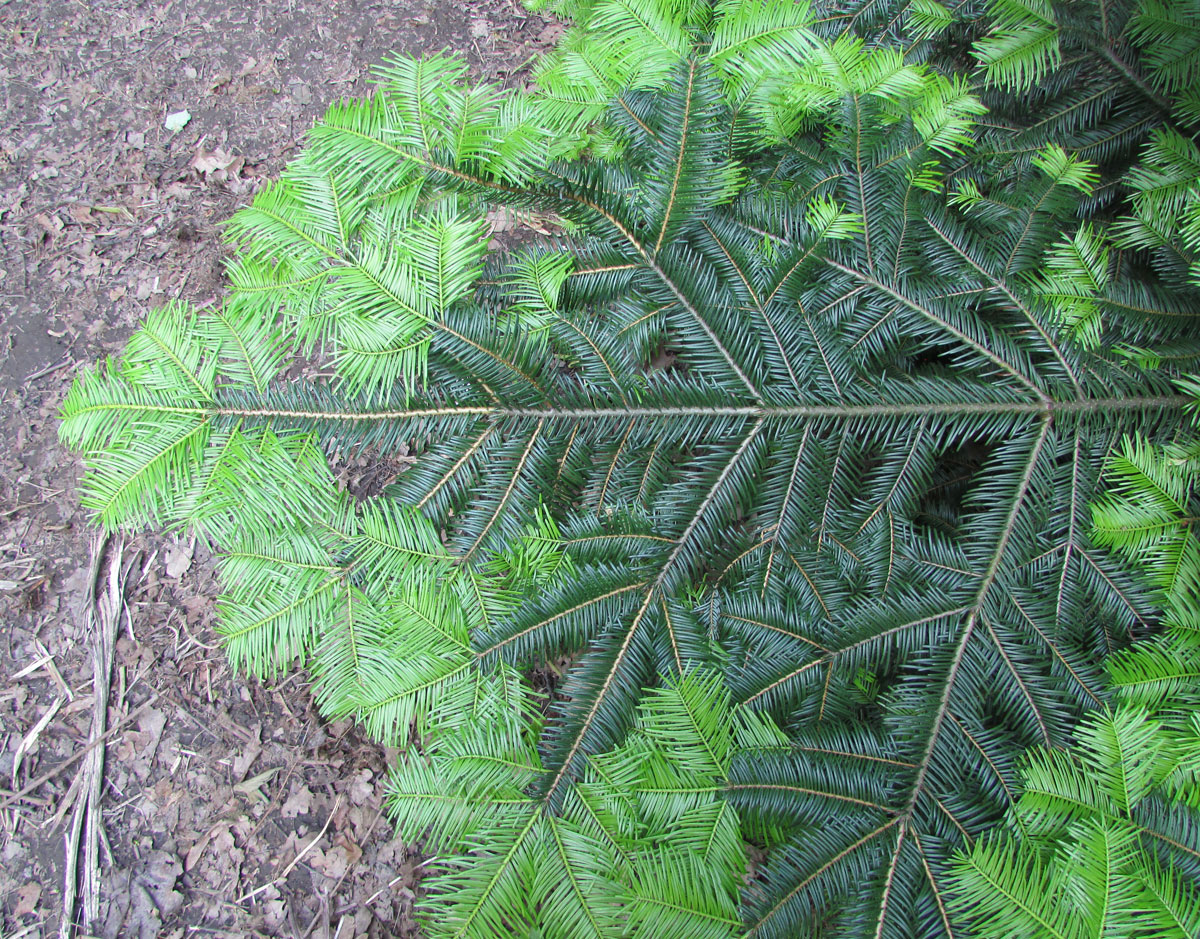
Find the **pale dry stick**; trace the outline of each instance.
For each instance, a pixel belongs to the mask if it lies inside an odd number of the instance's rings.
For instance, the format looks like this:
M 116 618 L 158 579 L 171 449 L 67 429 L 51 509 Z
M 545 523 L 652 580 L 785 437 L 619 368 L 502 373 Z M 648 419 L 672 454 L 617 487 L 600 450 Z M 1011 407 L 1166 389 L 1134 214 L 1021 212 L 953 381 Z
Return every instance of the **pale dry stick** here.
M 51 657 L 48 652 L 37 658 L 31 663 L 23 668 L 19 671 L 10 676 L 10 681 L 15 681 L 21 679 L 34 672 L 50 661 Z
M 83 814 L 78 807 L 81 800 L 77 799 L 71 830 L 64 834 L 65 848 L 65 866 L 63 900 L 63 913 L 59 933 L 60 939 L 69 939 L 74 929 L 74 916 L 76 907 L 79 845 L 82 833 L 81 829 Z
M 16 786 L 23 755 L 32 748 L 42 732 L 54 717 L 64 702 L 66 698 L 58 697 L 20 742 L 14 755 L 13 762 L 12 778 L 14 789 Z
M 64 355 L 60 361 L 53 363 L 35 371 L 25 377 L 24 383 L 28 383 L 45 376 L 61 370 L 75 364 L 69 353 Z
M 386 809 L 382 803 L 360 841 L 365 844 L 369 839 L 376 825 Z M 342 875 L 329 893 L 331 898 L 337 895 L 339 889 L 361 859 L 361 854 L 360 858 L 350 865 Z M 355 911 L 363 905 L 350 903 L 337 908 L 332 911 L 333 915 L 341 917 L 349 911 Z M 383 892 L 382 888 L 372 899 L 376 898 Z
M 36 647 L 40 655 L 47 656 L 46 667 L 53 679 L 69 702 L 74 702 L 75 698 L 74 693 L 64 680 L 55 663 L 53 655 L 48 652 L 39 639 L 36 643 Z
M 199 647 L 210 651 L 220 649 L 220 645 L 216 643 L 212 644 L 208 644 L 201 641 L 191 634 L 188 628 L 186 615 L 180 617 L 183 632 L 192 643 Z
M 76 774 L 73 778 L 71 783 L 58 808 L 53 816 L 43 823 L 42 827 L 57 830 L 68 812 L 71 811 L 80 790 L 82 774 Z
M 351 909 L 357 909 L 371 904 L 381 897 L 385 892 L 393 887 L 408 875 L 402 874 L 394 878 L 385 886 L 364 901 L 350 908 Z M 430 856 L 412 867 L 412 872 L 418 870 L 439 859 L 435 856 Z
M 327 831 L 340 805 L 342 795 L 338 794 L 326 822 L 320 831 L 296 856 L 278 876 L 250 892 L 245 894 L 235 902 L 239 904 L 248 900 L 272 886 L 284 881 L 291 872 L 300 862 L 307 853 L 317 844 Z
M 36 790 L 49 781 L 75 764 L 132 722 L 142 716 L 142 714 L 159 700 L 156 692 L 153 696 L 124 718 L 101 738 L 91 742 L 66 760 L 41 775 L 16 792 L 6 793 L 0 803 L 1 810 L 27 798 Z
M 107 715 L 116 638 L 123 612 L 127 612 L 124 600 L 124 578 L 122 574 L 123 543 L 118 542 L 110 561 L 108 593 L 99 604 L 101 627 L 98 644 L 93 647 L 94 674 L 93 723 L 90 739 L 99 739 L 107 729 Z M 100 884 L 100 843 L 102 835 L 101 803 L 103 790 L 106 749 L 100 748 L 93 751 L 86 765 L 92 768 L 86 778 L 91 787 L 88 800 L 87 840 L 85 856 L 87 867 L 84 872 L 86 921 L 89 928 L 98 921 Z
M 367 842 L 373 832 L 376 825 L 383 814 L 385 809 L 383 804 L 381 804 L 376 814 L 372 820 L 365 833 L 359 840 L 363 845 Z M 360 858 L 353 863 L 347 866 L 347 870 L 343 873 L 329 893 L 329 897 L 334 897 L 346 879 L 353 871 L 355 867 L 361 859 L 361 854 Z M 343 910 L 339 909 L 334 911 L 335 914 L 342 914 Z
M 80 845 L 83 841 L 83 922 L 88 927 L 98 919 L 100 875 L 99 869 L 100 811 L 106 750 L 100 746 L 90 751 L 79 773 L 80 785 L 67 842 L 63 900 L 63 916 L 59 930 L 60 939 L 69 939 L 74 928 L 74 917 L 79 885 L 78 869 Z M 117 543 L 109 560 L 107 590 L 103 596 L 96 596 L 96 574 L 108 540 L 107 535 L 98 535 L 93 544 L 92 576 L 88 584 L 92 600 L 88 608 L 88 623 L 92 641 L 93 663 L 93 714 L 88 744 L 103 739 L 107 730 L 107 711 L 116 633 L 122 610 L 123 584 L 121 574 L 123 547 L 121 542 Z

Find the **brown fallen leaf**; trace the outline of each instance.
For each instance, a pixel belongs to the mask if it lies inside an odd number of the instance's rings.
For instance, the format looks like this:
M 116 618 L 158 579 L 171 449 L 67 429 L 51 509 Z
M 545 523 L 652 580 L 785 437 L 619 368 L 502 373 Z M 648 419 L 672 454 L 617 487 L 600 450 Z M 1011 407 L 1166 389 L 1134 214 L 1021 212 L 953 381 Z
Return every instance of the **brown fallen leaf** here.
M 60 233 L 64 227 L 63 221 L 56 215 L 48 215 L 44 213 L 40 213 L 35 215 L 33 220 L 39 227 L 43 229 L 47 236 L 52 239 Z
M 168 576 L 179 580 L 192 566 L 195 544 L 194 540 L 189 544 L 177 544 L 168 548 L 165 557 L 165 569 Z
M 312 813 L 313 796 L 311 790 L 299 783 L 297 788 L 291 793 L 283 804 L 280 810 L 281 817 L 285 819 L 295 818 L 302 814 L 308 815 Z
M 17 890 L 17 903 L 13 911 L 14 917 L 35 913 L 42 893 L 42 886 L 36 882 L 31 882 Z
M 232 753 L 231 782 L 237 783 L 242 781 L 262 752 L 261 737 L 261 724 L 255 723 L 250 727 L 246 740 L 246 745 Z
M 103 939 L 157 939 L 162 933 L 163 920 L 172 916 L 182 908 L 184 901 L 183 893 L 175 889 L 176 881 L 183 871 L 178 859 L 165 851 L 152 851 L 149 855 L 135 862 L 131 869 L 114 871 L 109 874 L 102 896 L 109 909 L 102 918 L 98 935 Z
M 346 854 L 348 865 L 353 866 L 362 856 L 363 852 L 361 847 L 349 838 L 342 832 L 335 836 L 334 841 L 335 846 L 342 848 Z
M 210 152 L 199 147 L 190 165 L 207 179 L 213 178 L 219 181 L 236 176 L 241 169 L 245 162 L 244 157 L 228 153 L 221 148 L 217 148 Z
M 348 871 L 350 864 L 349 852 L 343 846 L 337 845 L 324 852 L 315 849 L 309 856 L 309 862 L 311 866 L 321 871 L 328 877 L 334 880 L 342 878 Z
M 206 848 L 216 834 L 223 829 L 228 830 L 228 822 L 221 822 L 211 828 L 211 829 L 192 845 L 185 856 L 183 867 L 185 871 L 191 871 L 202 856 Z
M 218 148 L 210 152 L 200 147 L 192 160 L 190 165 L 199 172 L 207 175 L 217 170 L 226 168 L 233 160 L 233 156 L 220 148 Z
M 280 768 L 275 767 L 237 784 L 233 787 L 235 791 L 266 801 L 266 797 L 261 791 L 261 787 L 271 780 Z
M 375 788 L 373 784 L 373 773 L 368 769 L 364 768 L 355 774 L 350 784 L 348 794 L 349 801 L 355 805 L 362 805 L 371 800 L 375 793 Z

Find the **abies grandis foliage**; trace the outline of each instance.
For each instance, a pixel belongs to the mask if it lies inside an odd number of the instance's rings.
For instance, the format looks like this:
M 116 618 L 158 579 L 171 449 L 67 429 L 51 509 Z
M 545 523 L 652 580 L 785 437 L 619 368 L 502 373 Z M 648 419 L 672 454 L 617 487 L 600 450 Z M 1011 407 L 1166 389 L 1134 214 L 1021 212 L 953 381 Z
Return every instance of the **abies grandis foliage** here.
M 87 455 L 86 502 L 103 524 L 191 526 L 221 549 L 222 633 L 234 664 L 262 677 L 305 663 L 327 715 L 355 715 L 382 742 L 421 740 L 396 767 L 390 809 L 401 833 L 436 855 L 426 923 L 430 935 L 465 937 L 927 937 L 966 935 L 950 893 L 957 853 L 1007 818 L 1028 747 L 1067 745 L 1083 711 L 1106 702 L 1105 659 L 1156 624 L 1156 589 L 1092 536 L 1105 456 L 1126 436 L 1162 442 L 1183 426 L 1200 313 L 1196 127 L 1200 18 L 1195 2 L 828 3 L 583 0 L 560 7 L 577 24 L 537 71 L 539 90 L 521 95 L 469 83 L 453 59 L 393 60 L 374 98 L 332 106 L 301 158 L 232 220 L 231 292 L 218 310 L 169 306 L 151 314 L 118 360 L 81 375 L 63 407 L 62 439 Z M 387 486 L 350 494 L 336 486 L 329 461 L 366 453 L 387 469 Z M 509 212 L 559 234 L 487 254 L 487 220 Z M 1191 816 L 1160 860 L 1195 875 L 1199 828 Z
M 1110 935 L 1186 939 L 1200 934 L 1200 892 L 1197 888 L 1196 811 L 1200 806 L 1200 544 L 1192 528 L 1200 509 L 1196 486 L 1200 478 L 1200 448 L 1193 433 L 1158 447 L 1141 437 L 1127 438 L 1107 464 L 1108 493 L 1092 508 L 1095 538 L 1136 560 L 1136 572 L 1155 587 L 1165 629 L 1109 658 L 1113 706 L 1089 715 L 1075 733 L 1076 748 L 1036 750 L 1022 771 L 1022 789 L 1009 811 L 1010 826 L 983 835 L 953 863 L 951 899 L 956 912 L 982 937 L 1025 936 L 1071 939 Z

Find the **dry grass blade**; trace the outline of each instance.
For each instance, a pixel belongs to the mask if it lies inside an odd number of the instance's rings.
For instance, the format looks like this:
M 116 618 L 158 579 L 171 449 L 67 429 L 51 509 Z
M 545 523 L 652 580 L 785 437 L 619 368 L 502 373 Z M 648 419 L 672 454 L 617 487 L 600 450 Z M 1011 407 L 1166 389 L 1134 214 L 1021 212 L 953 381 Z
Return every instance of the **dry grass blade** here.
M 16 788 L 23 756 L 33 748 L 41 734 L 55 716 L 66 698 L 58 697 L 51 705 L 20 742 L 14 755 L 12 777 L 14 790 Z

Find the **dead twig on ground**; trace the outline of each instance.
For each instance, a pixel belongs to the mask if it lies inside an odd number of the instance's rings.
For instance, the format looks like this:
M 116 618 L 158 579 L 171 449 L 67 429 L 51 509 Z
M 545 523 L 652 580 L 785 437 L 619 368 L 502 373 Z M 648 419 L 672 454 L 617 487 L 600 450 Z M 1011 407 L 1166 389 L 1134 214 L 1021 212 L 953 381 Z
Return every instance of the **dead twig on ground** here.
M 64 702 L 64 698 L 58 697 L 51 705 L 20 742 L 14 755 L 13 762 L 12 779 L 14 788 L 16 787 L 23 755 L 34 747 L 43 731 L 54 717 Z
M 104 737 L 91 742 L 66 760 L 36 778 L 16 792 L 6 793 L 0 801 L 0 809 L 4 809 L 20 801 L 26 800 L 31 794 L 51 779 L 65 771 L 92 752 L 95 748 L 108 741 L 116 734 L 138 718 L 157 702 L 159 697 L 156 692 L 153 696 L 109 730 Z M 37 804 L 43 804 L 45 800 L 37 800 Z
M 53 363 L 25 376 L 24 383 L 26 384 L 40 378 L 74 365 L 74 360 L 67 352 L 60 361 Z
M 300 862 L 307 853 L 318 843 L 325 834 L 338 810 L 341 800 L 340 793 L 335 800 L 334 804 L 324 825 L 318 834 L 308 842 L 280 874 L 267 883 L 260 886 L 238 898 L 235 902 L 240 904 L 252 898 L 272 886 L 284 881 L 291 872 Z
M 99 863 L 101 814 L 100 808 L 103 786 L 105 748 L 97 747 L 90 750 L 79 772 L 80 783 L 70 832 L 67 839 L 63 900 L 63 915 L 59 932 L 61 939 L 68 939 L 73 933 L 77 895 L 82 886 L 83 924 L 88 928 L 98 919 L 100 879 Z M 93 712 L 88 745 L 105 738 L 107 730 L 107 712 L 116 635 L 123 608 L 122 543 L 117 541 L 109 559 L 106 591 L 97 597 L 97 571 L 109 538 L 102 534 L 93 542 L 93 556 L 89 589 L 92 601 L 88 606 L 88 624 L 92 642 L 93 664 Z M 83 871 L 80 879 L 78 870 L 81 842 L 83 847 Z

